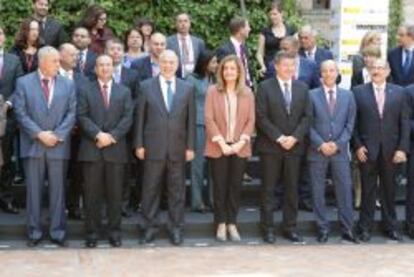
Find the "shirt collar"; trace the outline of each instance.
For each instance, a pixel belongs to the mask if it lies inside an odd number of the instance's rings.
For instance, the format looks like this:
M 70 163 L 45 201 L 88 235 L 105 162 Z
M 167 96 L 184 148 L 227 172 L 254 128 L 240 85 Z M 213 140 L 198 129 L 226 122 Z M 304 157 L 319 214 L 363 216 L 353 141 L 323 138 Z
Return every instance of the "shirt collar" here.
M 53 81 L 54 78 L 53 77 L 51 78 L 44 76 L 40 70 L 39 68 L 38 72 L 40 79 L 40 80 L 44 80 Z
M 3 56 L 4 54 L 4 49 L 2 48 L 0 48 L 0 56 Z
M 334 96 L 337 92 L 337 87 L 335 86 L 332 88 L 328 88 L 327 86 L 323 85 L 323 87 L 325 94 L 328 94 L 328 91 L 332 90 L 334 94 Z
M 231 35 L 230 40 L 234 45 L 235 45 L 239 47 L 244 43 L 239 42 L 237 39 L 232 36 Z
M 290 80 L 285 81 L 281 79 L 277 76 L 277 79 L 281 88 L 282 88 L 283 91 L 284 89 L 284 84 L 287 83 L 288 83 L 288 85 L 291 89 L 292 84 L 292 80 L 288 79 Z
M 103 84 L 106 84 L 108 87 L 109 90 L 112 86 L 112 80 L 111 80 L 106 83 L 102 82 L 102 81 L 98 79 L 99 84 L 101 88 L 105 85 Z
M 376 93 L 377 89 L 380 89 L 381 91 L 385 91 L 386 86 L 386 82 L 383 83 L 379 85 L 374 83 L 372 83 L 373 85 L 374 90 Z
M 161 74 L 159 75 L 160 81 L 162 84 L 166 84 L 167 81 Z M 169 80 L 173 86 L 174 87 L 176 79 L 175 78 L 174 76 L 173 78 Z

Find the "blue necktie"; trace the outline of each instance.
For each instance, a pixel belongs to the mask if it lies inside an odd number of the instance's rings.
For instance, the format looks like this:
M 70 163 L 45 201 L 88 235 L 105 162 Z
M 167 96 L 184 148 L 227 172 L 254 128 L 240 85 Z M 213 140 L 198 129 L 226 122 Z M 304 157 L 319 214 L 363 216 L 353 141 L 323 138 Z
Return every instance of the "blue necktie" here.
M 80 50 L 77 63 L 78 65 L 79 70 L 82 72 L 83 72 L 84 68 L 84 53 L 85 52 L 81 51 Z
M 408 49 L 405 49 L 405 59 L 403 65 L 403 70 L 405 75 L 407 75 L 408 74 L 411 67 L 412 57 L 412 51 Z
M 173 101 L 174 94 L 173 96 L 173 90 L 171 84 L 172 86 L 172 81 L 166 81 L 167 85 L 167 109 L 169 113 L 172 107 Z

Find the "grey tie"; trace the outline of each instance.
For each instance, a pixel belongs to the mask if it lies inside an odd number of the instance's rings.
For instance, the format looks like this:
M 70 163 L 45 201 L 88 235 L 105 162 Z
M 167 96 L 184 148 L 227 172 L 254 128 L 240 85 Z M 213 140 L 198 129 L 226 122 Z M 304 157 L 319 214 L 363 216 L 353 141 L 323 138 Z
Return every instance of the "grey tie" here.
M 174 98 L 172 87 L 172 81 L 168 81 L 170 80 L 166 81 L 167 85 L 167 108 L 168 112 L 170 112 L 172 107 L 173 101 L 173 96 Z
M 284 85 L 284 90 L 283 95 L 284 93 L 285 106 L 288 113 L 290 113 L 291 103 L 292 97 L 289 85 L 289 83 L 285 82 Z

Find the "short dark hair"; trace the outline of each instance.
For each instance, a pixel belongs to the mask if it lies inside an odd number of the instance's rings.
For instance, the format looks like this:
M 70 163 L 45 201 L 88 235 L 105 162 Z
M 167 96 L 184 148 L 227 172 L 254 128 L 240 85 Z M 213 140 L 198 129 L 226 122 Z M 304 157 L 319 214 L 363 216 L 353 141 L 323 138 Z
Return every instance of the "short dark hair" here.
M 233 18 L 232 18 L 229 24 L 229 29 L 231 34 L 233 35 L 237 34 L 240 30 L 241 29 L 245 27 L 247 23 L 247 19 L 243 17 L 237 16 Z
M 135 20 L 135 24 L 134 24 L 136 28 L 140 29 L 142 26 L 146 25 L 150 25 L 152 29 L 152 33 L 156 32 L 155 31 L 155 26 L 154 21 L 146 17 L 140 17 Z
M 272 2 L 269 8 L 268 12 L 269 12 L 275 9 L 281 13 L 283 12 L 283 6 L 282 1 L 276 1 L 276 0 Z
M 277 54 L 275 55 L 273 60 L 274 64 L 279 64 L 282 60 L 287 59 L 293 59 L 297 58 L 293 55 L 285 51 L 281 50 L 282 51 L 277 52 Z
M 124 48 L 127 53 L 128 49 L 128 38 L 132 32 L 138 32 L 142 39 L 142 44 L 141 51 L 144 51 L 144 47 L 143 49 L 144 43 L 144 39 L 145 39 L 143 34 L 138 28 L 134 27 L 127 30 L 124 35 Z
M 206 50 L 202 51 L 199 57 L 195 66 L 194 72 L 197 76 L 198 77 L 203 78 L 207 76 L 207 69 L 210 62 L 216 55 L 215 56 L 215 52 L 208 49 L 204 49 Z
M 121 45 L 124 49 L 125 51 L 124 44 L 120 39 L 116 37 L 111 37 L 113 38 L 108 39 L 105 44 L 105 48 L 107 51 L 107 48 L 110 43 L 115 44 Z

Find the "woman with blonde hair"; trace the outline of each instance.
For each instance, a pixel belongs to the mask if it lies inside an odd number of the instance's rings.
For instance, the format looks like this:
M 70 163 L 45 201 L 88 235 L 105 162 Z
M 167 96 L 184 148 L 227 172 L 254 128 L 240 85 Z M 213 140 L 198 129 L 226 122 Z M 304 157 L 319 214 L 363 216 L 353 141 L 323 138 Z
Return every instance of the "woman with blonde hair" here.
M 363 50 L 368 47 L 374 47 L 381 48 L 382 40 L 381 35 L 379 32 L 375 31 L 369 31 L 365 33 L 365 34 L 361 40 L 361 41 L 358 54 L 354 55 L 352 58 L 352 68 L 355 73 L 359 72 L 363 69 L 365 65 L 364 63 L 364 59 L 362 55 Z
M 239 206 L 240 192 L 247 159 L 252 153 L 250 140 L 255 126 L 255 106 L 253 93 L 245 84 L 245 75 L 242 64 L 236 55 L 229 55 L 221 60 L 217 73 L 217 84 L 209 87 L 206 98 L 205 111 L 206 139 L 205 155 L 209 158 L 213 183 L 214 215 L 216 228 L 216 237 L 218 241 L 227 241 L 227 232 L 232 241 L 240 241 L 240 236 L 236 226 L 237 217 Z

